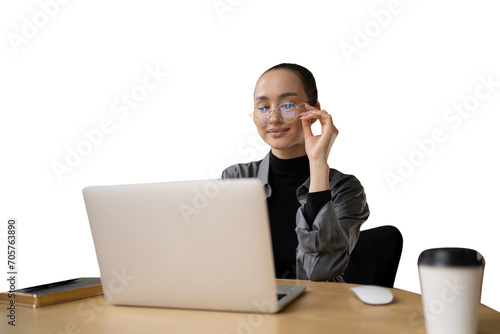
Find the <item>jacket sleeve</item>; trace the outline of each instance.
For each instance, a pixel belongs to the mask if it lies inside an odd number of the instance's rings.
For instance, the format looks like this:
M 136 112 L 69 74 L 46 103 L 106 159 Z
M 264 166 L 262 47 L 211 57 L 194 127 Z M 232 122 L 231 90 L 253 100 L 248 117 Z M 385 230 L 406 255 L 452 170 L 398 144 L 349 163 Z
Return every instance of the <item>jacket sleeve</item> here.
M 233 165 L 233 166 L 228 167 L 222 172 L 221 177 L 223 179 L 238 178 L 240 177 L 238 167 L 237 169 L 237 165 Z
M 307 279 L 315 281 L 333 280 L 342 275 L 347 267 L 350 255 L 358 239 L 361 225 L 366 221 L 369 215 L 369 210 L 364 190 L 359 181 L 352 175 L 349 180 L 332 190 L 332 200 L 325 204 L 314 218 L 312 224 L 308 224 L 304 211 L 305 203 L 298 209 L 296 217 L 296 231 L 299 243 L 296 254 L 297 264 L 297 278 L 302 279 Z

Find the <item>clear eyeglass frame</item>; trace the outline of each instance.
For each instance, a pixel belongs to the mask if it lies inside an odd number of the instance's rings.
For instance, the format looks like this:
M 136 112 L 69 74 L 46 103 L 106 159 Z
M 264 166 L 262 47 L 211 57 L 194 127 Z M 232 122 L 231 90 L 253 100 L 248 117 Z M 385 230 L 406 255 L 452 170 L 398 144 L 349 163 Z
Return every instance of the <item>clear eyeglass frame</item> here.
M 255 111 L 260 108 L 255 108 L 252 113 L 248 114 L 252 119 L 255 125 L 259 127 L 263 127 L 267 125 L 270 121 L 272 112 L 275 112 L 278 118 L 279 119 L 284 123 L 290 123 L 296 120 L 299 114 L 299 109 L 305 107 L 305 104 L 304 104 L 300 106 L 295 105 L 294 103 L 289 102 L 287 103 L 283 103 L 279 105 L 277 109 L 273 110 L 269 110 L 261 114 L 264 116 L 267 114 L 267 121 L 261 125 L 257 124 L 255 117 Z M 293 119 L 289 120 L 285 120 L 279 111 L 283 108 L 282 112 L 289 112 L 292 110 L 296 111 L 295 112 L 295 116 Z M 289 105 L 292 104 L 293 106 L 292 108 L 288 107 L 281 107 L 285 105 Z M 271 108 L 266 108 L 269 109 Z

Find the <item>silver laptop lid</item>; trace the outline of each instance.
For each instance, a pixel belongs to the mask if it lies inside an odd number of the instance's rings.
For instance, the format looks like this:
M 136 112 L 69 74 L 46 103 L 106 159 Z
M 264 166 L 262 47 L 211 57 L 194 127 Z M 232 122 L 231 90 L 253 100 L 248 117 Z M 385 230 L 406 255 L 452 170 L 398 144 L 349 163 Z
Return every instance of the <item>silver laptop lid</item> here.
M 278 311 L 274 273 L 274 267 L 266 201 L 262 184 L 256 179 L 239 179 L 235 180 L 211 180 L 162 183 L 87 187 L 83 192 L 100 270 L 106 300 L 111 304 L 145 306 L 240 311 L 270 313 Z

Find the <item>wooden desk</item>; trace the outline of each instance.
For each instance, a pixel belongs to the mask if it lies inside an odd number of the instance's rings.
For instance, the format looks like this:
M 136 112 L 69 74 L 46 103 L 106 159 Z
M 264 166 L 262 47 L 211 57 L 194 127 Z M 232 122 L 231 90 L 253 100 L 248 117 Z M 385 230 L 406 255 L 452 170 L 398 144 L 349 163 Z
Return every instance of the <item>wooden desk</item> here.
M 214 333 L 218 334 L 289 333 L 371 333 L 395 333 L 400 334 L 425 333 L 420 295 L 402 290 L 392 289 L 395 299 L 391 304 L 380 306 L 368 306 L 359 301 L 349 290 L 352 284 L 287 280 L 277 280 L 277 284 L 294 285 L 307 285 L 307 291 L 281 313 L 270 315 L 242 313 L 113 306 L 107 304 L 102 296 L 89 298 L 61 304 L 34 309 L 25 307 L 16 307 L 16 327 L 7 325 L 5 309 L 1 312 L 0 333 L 88 334 L 111 333 Z M 479 334 L 499 333 L 500 325 L 500 313 L 481 304 L 479 316 Z

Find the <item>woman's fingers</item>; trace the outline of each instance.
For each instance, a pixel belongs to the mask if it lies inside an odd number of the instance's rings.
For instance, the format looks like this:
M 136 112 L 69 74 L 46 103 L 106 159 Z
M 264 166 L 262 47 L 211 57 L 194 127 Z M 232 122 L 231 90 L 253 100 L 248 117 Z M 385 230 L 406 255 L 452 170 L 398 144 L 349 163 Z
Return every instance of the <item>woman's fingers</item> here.
M 306 104 L 306 108 L 309 110 L 303 113 L 302 113 L 300 118 L 303 120 L 308 120 L 312 123 L 317 120 L 319 120 L 322 127 L 322 133 L 329 135 L 338 132 L 333 124 L 332 118 L 330 114 L 324 110 L 319 110 Z
M 314 159 L 322 157 L 327 159 L 333 144 L 338 134 L 338 130 L 333 123 L 331 115 L 324 110 L 318 110 L 318 109 L 306 104 L 307 111 L 301 114 L 301 118 L 303 127 L 306 144 L 306 152 L 310 158 Z M 319 120 L 321 127 L 321 134 L 315 135 L 312 133 L 311 124 L 317 120 Z

